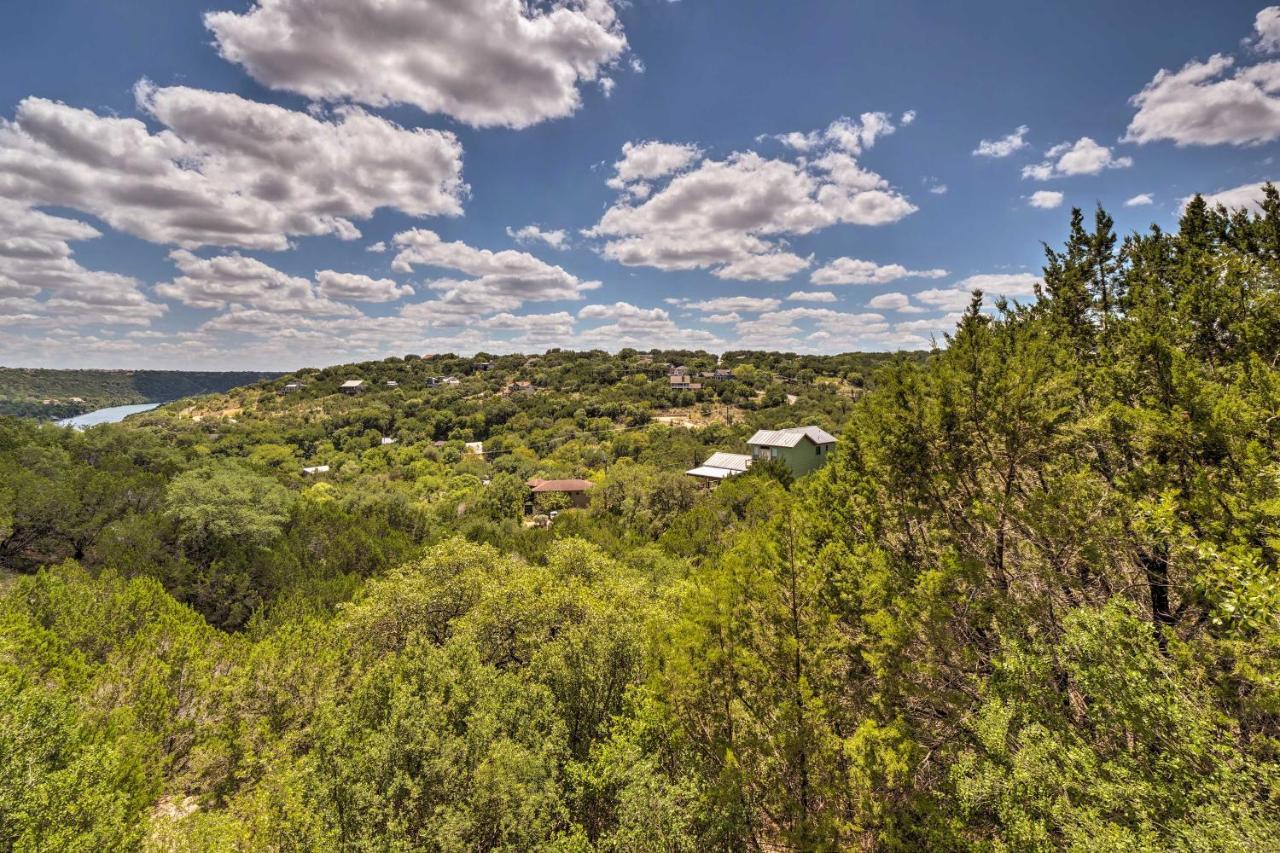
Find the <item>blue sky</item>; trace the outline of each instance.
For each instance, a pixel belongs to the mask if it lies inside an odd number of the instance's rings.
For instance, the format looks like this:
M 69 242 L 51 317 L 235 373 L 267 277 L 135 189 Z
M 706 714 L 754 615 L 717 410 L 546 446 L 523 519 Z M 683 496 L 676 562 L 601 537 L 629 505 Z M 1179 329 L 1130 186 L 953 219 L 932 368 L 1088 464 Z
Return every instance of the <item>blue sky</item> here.
M 1070 206 L 1105 205 L 1122 231 L 1175 223 L 1182 198 L 1199 191 L 1242 205 L 1270 177 L 1280 125 L 1280 8 L 1240 2 L 758 2 L 639 0 L 520 3 L 515 0 L 139 0 L 126 4 L 49 0 L 0 12 L 0 363 L 39 366 L 290 368 L 411 352 L 538 351 L 550 346 L 760 348 L 813 352 L 923 347 L 950 326 L 970 287 L 1029 299 L 1046 242 L 1062 239 Z

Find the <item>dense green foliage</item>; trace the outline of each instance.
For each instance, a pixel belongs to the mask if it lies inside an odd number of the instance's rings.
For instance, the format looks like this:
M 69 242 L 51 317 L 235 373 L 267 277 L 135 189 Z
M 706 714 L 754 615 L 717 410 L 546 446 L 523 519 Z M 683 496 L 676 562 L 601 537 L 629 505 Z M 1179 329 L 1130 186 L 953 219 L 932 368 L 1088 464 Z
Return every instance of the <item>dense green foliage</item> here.
M 217 393 L 271 378 L 277 374 L 250 371 L 226 372 L 125 370 L 64 370 L 0 367 L 0 415 L 31 417 L 50 420 L 68 418 L 101 408 L 124 405 L 171 401 L 195 395 Z
M 1065 247 L 1048 252 L 1042 297 L 1031 306 L 973 304 L 945 348 L 925 358 L 844 361 L 734 353 L 735 378 L 692 392 L 667 389 L 663 361 L 707 359 L 702 354 L 550 353 L 540 357 L 402 359 L 301 374 L 305 389 L 280 395 L 284 380 L 83 433 L 0 420 L 0 564 L 12 571 L 0 604 L 0 847 L 7 849 L 701 850 L 706 849 L 1250 850 L 1280 847 L 1280 196 L 1270 190 L 1257 217 L 1189 204 L 1178 232 L 1116 237 L 1102 210 L 1090 229 L 1077 211 Z M 843 429 L 829 465 L 792 483 L 765 465 L 706 491 L 679 472 L 709 449 L 738 450 L 749 429 L 810 421 Z M 550 526 L 525 526 L 523 480 L 531 476 L 593 478 L 589 509 L 563 510 Z M 354 375 L 370 383 L 364 395 L 335 393 Z M 693 427 L 654 422 L 680 411 Z

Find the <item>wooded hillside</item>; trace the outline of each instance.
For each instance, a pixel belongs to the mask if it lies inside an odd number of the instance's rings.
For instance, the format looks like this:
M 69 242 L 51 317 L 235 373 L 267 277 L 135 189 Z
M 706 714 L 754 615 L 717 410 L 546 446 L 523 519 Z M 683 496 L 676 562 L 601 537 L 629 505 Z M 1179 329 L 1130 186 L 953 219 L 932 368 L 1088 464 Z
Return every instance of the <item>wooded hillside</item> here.
M 251 371 L 229 372 L 70 369 L 65 370 L 0 367 L 0 415 L 56 420 L 111 406 L 170 401 L 190 396 L 225 391 L 271 378 L 277 374 Z
M 1030 306 L 973 302 L 946 346 L 927 356 L 838 361 L 749 353 L 726 356 L 733 378 L 672 391 L 663 361 L 711 370 L 706 354 L 548 353 L 540 357 L 412 358 L 308 372 L 82 433 L 0 419 L 0 562 L 11 574 L 0 607 L 0 847 L 25 849 L 996 850 L 1256 850 L 1280 847 L 1280 225 L 1280 195 L 1269 187 L 1259 215 L 1188 204 L 1178 231 L 1117 236 L 1105 211 L 1073 215 L 1064 245 L 1048 251 L 1041 297 Z M 680 472 L 709 450 L 740 452 L 751 430 L 813 423 L 841 437 L 829 464 L 793 482 L 765 464 L 707 490 Z M 589 507 L 534 506 L 554 523 L 532 524 L 525 507 L 530 477 L 591 479 Z

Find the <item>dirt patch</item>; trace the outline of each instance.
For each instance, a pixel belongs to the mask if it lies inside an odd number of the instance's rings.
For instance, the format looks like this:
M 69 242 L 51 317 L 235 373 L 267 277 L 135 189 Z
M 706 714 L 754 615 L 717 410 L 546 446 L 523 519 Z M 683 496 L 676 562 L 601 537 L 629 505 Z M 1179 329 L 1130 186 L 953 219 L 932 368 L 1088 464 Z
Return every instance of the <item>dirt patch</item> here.
M 664 415 L 654 416 L 650 419 L 656 423 L 674 427 L 681 427 L 691 429 L 699 428 L 715 424 L 725 424 L 733 422 L 740 413 L 733 407 L 720 404 L 715 404 L 710 407 L 710 413 L 705 413 L 702 406 L 697 406 L 664 410 Z
M 209 418 L 228 418 L 241 414 L 244 410 L 242 405 L 228 401 L 222 402 L 219 408 L 219 404 L 207 405 L 193 405 L 180 410 L 179 415 L 185 418 L 189 418 L 197 422 Z

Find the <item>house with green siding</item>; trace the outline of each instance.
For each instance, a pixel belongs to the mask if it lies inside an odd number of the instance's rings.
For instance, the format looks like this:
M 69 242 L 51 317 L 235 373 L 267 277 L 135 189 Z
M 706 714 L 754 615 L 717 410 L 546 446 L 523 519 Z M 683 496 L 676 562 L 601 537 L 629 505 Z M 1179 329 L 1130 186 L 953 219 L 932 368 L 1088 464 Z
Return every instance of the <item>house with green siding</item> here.
M 835 437 L 815 425 L 777 430 L 759 430 L 747 441 L 754 459 L 780 459 L 790 469 L 794 476 L 799 477 L 823 466 L 826 462 L 837 441 Z

